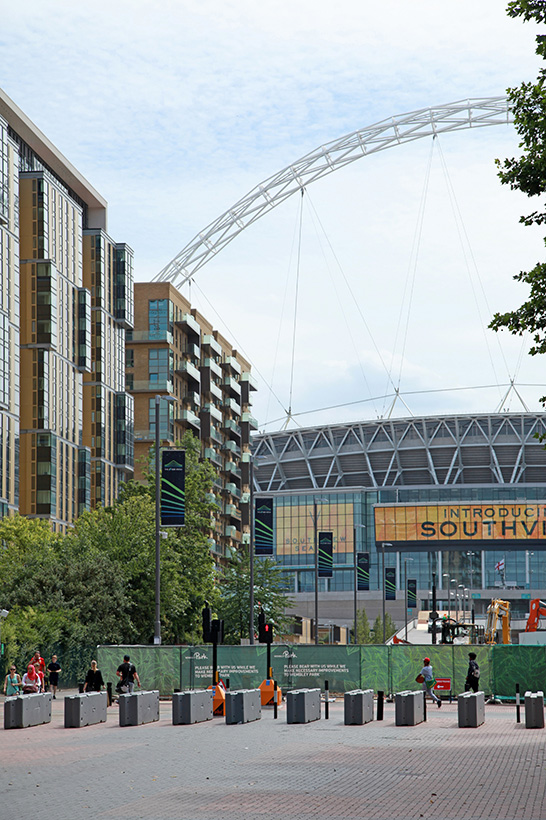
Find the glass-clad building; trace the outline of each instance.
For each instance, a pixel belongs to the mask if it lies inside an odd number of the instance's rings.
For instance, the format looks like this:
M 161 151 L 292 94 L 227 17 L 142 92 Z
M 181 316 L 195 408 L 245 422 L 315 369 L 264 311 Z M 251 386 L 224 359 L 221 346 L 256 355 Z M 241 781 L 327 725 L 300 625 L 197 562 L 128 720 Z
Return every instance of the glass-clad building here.
M 296 610 L 315 590 L 315 544 L 318 548 L 317 561 L 322 612 L 340 610 L 349 619 L 356 583 L 359 600 L 377 608 L 385 584 L 390 597 L 403 603 L 408 580 L 416 585 L 415 607 L 429 609 L 434 579 L 440 608 L 474 606 L 477 613 L 483 612 L 493 596 L 509 599 L 515 616 L 528 612 L 530 598 L 546 596 L 546 452 L 539 438 L 546 431 L 545 416 L 539 413 L 503 414 L 381 420 L 259 435 L 254 438 L 256 539 L 258 555 L 272 554 L 289 576 Z M 267 509 L 270 547 L 260 544 L 261 511 Z M 332 545 L 322 550 L 321 533 L 328 536 Z

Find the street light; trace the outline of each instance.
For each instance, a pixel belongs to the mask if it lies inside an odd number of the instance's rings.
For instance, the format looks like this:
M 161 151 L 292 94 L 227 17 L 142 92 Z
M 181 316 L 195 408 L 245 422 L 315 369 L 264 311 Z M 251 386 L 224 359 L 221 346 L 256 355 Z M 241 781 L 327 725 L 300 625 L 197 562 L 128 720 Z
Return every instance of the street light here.
M 447 585 L 448 597 L 448 616 L 449 618 L 450 607 L 451 609 L 450 598 L 450 584 L 448 579 Z M 441 578 L 445 578 L 449 579 L 449 576 L 447 573 L 443 573 Z
M 317 506 L 317 502 L 328 502 L 329 498 L 313 497 L 313 514 L 314 536 L 315 570 L 315 645 L 318 645 L 319 641 L 318 630 L 318 611 L 319 607 L 318 600 L 318 582 L 319 578 L 318 571 L 318 556 L 319 552 L 318 547 L 317 521 L 318 517 Z
M 250 528 L 249 557 L 250 561 L 249 598 L 250 611 L 249 616 L 249 641 L 250 645 L 254 645 L 254 553 L 255 548 L 254 539 L 255 518 L 254 509 L 254 459 L 265 460 L 267 456 L 255 456 L 250 452 L 249 471 L 249 499 L 250 509 L 249 520 Z
M 381 546 L 382 548 L 382 605 L 383 627 L 383 643 L 386 644 L 386 627 L 385 620 L 386 616 L 385 609 L 386 589 L 385 580 L 385 566 L 384 561 L 385 551 L 385 547 L 392 547 L 392 543 L 386 542 L 382 542 Z
M 353 526 L 354 559 L 354 642 L 356 645 L 357 639 L 357 601 L 358 579 L 358 571 L 357 548 L 357 534 L 356 532 L 357 528 L 361 528 L 366 529 L 366 525 L 362 524 L 358 524 Z
M 407 563 L 414 560 L 411 558 L 404 558 L 404 567 L 405 571 L 404 573 L 405 577 L 404 581 L 405 595 L 405 637 L 406 643 L 408 639 L 407 630 L 407 617 L 408 611 L 407 588 Z
M 161 441 L 160 432 L 160 405 L 161 399 L 170 402 L 176 402 L 175 396 L 166 396 L 156 395 L 155 398 L 155 612 L 154 645 L 161 645 L 160 596 L 160 542 L 161 538 L 160 529 L 160 489 L 161 485 L 160 464 L 160 445 Z
M 464 600 L 464 585 L 462 584 L 458 584 L 458 588 L 463 590 L 462 596 L 463 608 L 463 622 L 465 619 Z M 459 592 L 458 595 L 459 597 Z

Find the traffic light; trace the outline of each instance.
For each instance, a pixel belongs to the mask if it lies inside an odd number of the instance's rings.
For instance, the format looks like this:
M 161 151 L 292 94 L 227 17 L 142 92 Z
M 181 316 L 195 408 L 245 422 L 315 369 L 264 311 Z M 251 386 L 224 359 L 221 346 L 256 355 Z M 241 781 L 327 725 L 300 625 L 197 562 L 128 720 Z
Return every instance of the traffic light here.
M 213 619 L 211 622 L 211 641 L 214 643 L 219 644 L 223 643 L 224 635 L 224 623 L 223 619 Z
M 205 606 L 202 612 L 203 643 L 208 643 L 212 641 L 211 628 L 211 611 L 209 606 L 207 602 L 205 602 Z
M 259 642 L 267 644 L 271 644 L 273 641 L 274 628 L 272 623 L 264 623 L 259 625 Z

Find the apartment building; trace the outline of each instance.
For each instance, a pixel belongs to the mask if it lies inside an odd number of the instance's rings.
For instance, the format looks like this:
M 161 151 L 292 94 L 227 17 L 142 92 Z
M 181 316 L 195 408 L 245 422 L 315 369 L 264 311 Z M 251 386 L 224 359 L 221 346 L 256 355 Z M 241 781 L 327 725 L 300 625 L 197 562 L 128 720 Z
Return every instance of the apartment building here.
M 54 530 L 64 531 L 82 511 L 114 502 L 121 481 L 133 475 L 133 403 L 124 386 L 125 334 L 133 319 L 133 253 L 127 245 L 114 242 L 107 233 L 107 203 L 12 101 L 0 90 L 0 514 L 18 511 L 26 516 L 50 519 Z
M 156 396 L 160 396 L 160 439 L 163 446 L 173 446 L 188 429 L 201 441 L 202 454 L 217 468 L 218 475 L 214 490 L 219 509 L 211 524 L 210 539 L 211 549 L 220 563 L 242 543 L 249 541 L 250 435 L 258 426 L 251 413 L 251 394 L 256 388 L 249 364 L 182 295 L 172 284 L 164 282 L 135 283 L 135 309 L 134 330 L 127 333 L 126 348 L 126 389 L 134 398 L 135 426 L 135 478 L 143 477 L 139 458 L 146 455 L 155 439 L 155 412 Z

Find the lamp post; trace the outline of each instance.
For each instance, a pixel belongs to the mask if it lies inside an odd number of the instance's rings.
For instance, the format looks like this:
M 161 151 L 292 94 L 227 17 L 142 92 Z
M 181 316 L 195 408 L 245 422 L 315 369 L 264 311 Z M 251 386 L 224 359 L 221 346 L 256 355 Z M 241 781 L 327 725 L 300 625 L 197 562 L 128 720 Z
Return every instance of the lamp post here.
M 2 620 L 8 616 L 9 615 L 9 611 L 5 609 L 0 609 L 0 664 L 3 658 L 2 648 L 1 637 L 1 628 Z
M 254 552 L 255 548 L 254 539 L 255 522 L 254 501 L 254 463 L 255 459 L 265 459 L 266 456 L 254 455 L 250 452 L 249 469 L 249 503 L 250 507 L 249 514 L 250 535 L 249 546 L 249 572 L 250 576 L 249 581 L 249 604 L 250 608 L 249 619 L 249 641 L 250 645 L 254 645 L 254 621 L 253 617 L 254 611 Z
M 160 448 L 161 444 L 160 427 L 160 402 L 162 398 L 169 402 L 176 402 L 176 398 L 172 396 L 166 396 L 156 395 L 155 398 L 155 613 L 154 636 L 154 645 L 161 645 L 160 596 L 160 541 L 161 537 L 160 526 L 161 509 L 160 502 L 161 483 L 160 466 Z
M 385 620 L 386 616 L 385 609 L 386 592 L 385 577 L 385 564 L 384 560 L 385 554 L 385 546 L 392 546 L 392 543 L 386 542 L 382 542 L 381 546 L 382 548 L 382 606 L 383 628 L 383 643 L 386 644 L 386 627 Z
M 462 584 L 458 584 L 458 588 L 462 590 L 461 594 L 460 592 L 462 605 L 461 607 L 463 615 L 462 617 L 463 623 L 465 619 L 464 598 L 464 585 Z
M 313 515 L 314 537 L 314 552 L 315 566 L 314 571 L 315 577 L 314 592 L 315 602 L 314 600 L 315 612 L 315 645 L 318 645 L 319 641 L 318 630 L 318 613 L 319 609 L 318 598 L 318 583 L 319 579 L 318 570 L 318 531 L 317 521 L 318 517 L 317 502 L 327 502 L 328 498 L 321 498 L 313 497 Z
M 406 643 L 408 638 L 407 629 L 408 600 L 407 599 L 407 563 L 414 560 L 410 558 L 404 558 L 404 581 L 405 603 L 405 637 Z
M 448 579 L 447 581 L 448 601 L 448 618 L 450 617 L 451 613 L 451 589 L 449 577 L 449 574 L 443 572 L 442 577 Z
M 357 548 L 357 528 L 367 529 L 365 524 L 359 524 L 353 526 L 354 559 L 354 640 L 355 646 L 357 641 L 357 602 L 358 580 L 358 571 Z

